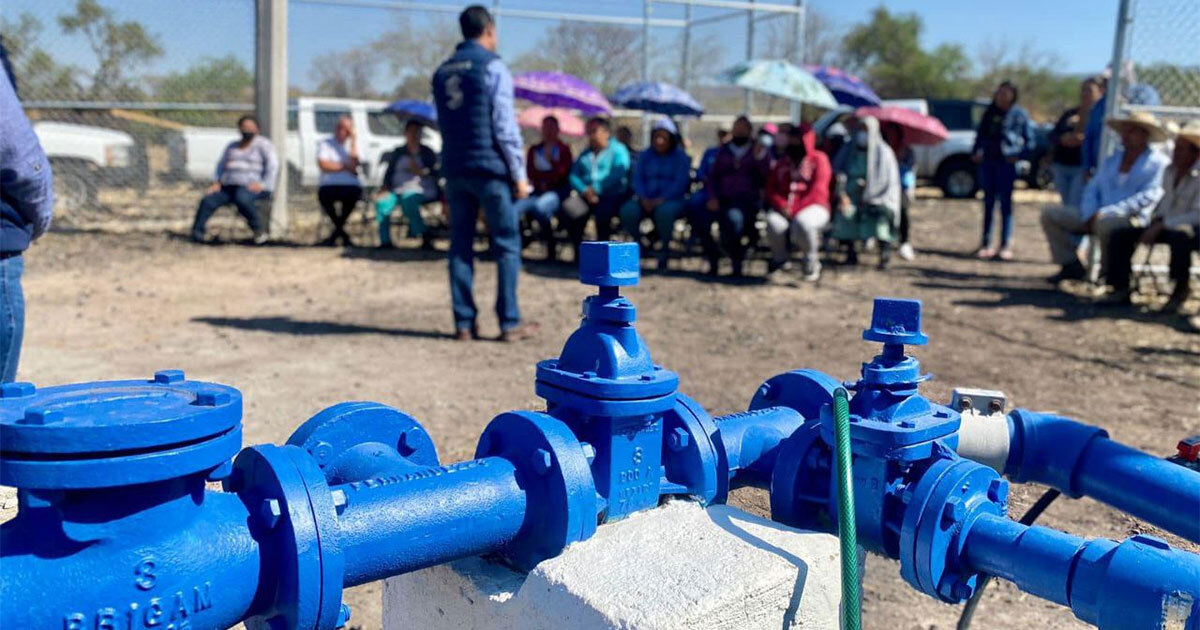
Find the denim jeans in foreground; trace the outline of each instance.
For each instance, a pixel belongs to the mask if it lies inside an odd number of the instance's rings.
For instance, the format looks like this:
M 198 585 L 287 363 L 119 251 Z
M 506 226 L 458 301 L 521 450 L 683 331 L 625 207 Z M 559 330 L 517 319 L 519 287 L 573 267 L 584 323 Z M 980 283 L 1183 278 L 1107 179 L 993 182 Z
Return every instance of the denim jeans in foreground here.
M 3 361 L 0 382 L 11 382 L 15 380 L 23 338 L 25 304 L 21 280 L 23 272 L 23 258 L 20 254 L 0 260 L 0 357 Z
M 456 329 L 470 329 L 476 324 L 477 310 L 473 296 L 474 262 L 474 243 L 478 213 L 481 207 L 485 215 L 498 268 L 496 311 L 502 332 L 514 328 L 521 323 L 517 299 L 517 284 L 520 267 L 520 235 L 516 213 L 513 208 L 510 184 L 505 180 L 476 177 L 453 177 L 446 180 L 446 195 L 450 210 L 451 241 L 448 259 L 449 265 L 452 305 Z

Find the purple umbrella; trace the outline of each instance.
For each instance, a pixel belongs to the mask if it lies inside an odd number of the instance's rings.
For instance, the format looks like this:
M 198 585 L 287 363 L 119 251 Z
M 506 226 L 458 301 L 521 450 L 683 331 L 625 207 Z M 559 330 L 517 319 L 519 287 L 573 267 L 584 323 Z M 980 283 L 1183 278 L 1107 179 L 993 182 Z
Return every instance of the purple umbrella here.
M 600 91 L 589 83 L 577 77 L 564 73 L 549 71 L 532 71 L 514 75 L 515 96 L 544 107 L 576 109 L 586 114 L 611 113 L 612 106 Z
M 829 89 L 838 103 L 856 108 L 880 105 L 881 100 L 866 83 L 859 78 L 838 68 L 830 66 L 824 66 L 807 65 L 803 67 Z

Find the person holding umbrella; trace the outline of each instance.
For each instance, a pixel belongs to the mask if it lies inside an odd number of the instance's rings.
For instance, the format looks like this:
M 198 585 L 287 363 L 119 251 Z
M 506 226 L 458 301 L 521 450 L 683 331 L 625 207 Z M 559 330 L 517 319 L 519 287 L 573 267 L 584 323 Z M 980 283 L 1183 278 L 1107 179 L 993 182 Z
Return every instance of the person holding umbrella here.
M 981 259 L 1011 260 L 1013 256 L 1011 244 L 1013 225 L 1012 193 L 1017 174 L 1016 163 L 1034 148 L 1035 140 L 1033 128 L 1027 111 L 1017 104 L 1019 95 L 1017 86 L 1005 80 L 995 90 L 991 103 L 985 111 L 977 129 L 972 158 L 979 166 L 980 180 L 984 194 L 982 235 L 981 244 L 975 255 Z M 1002 225 L 998 251 L 991 246 L 991 229 L 995 205 L 1000 207 Z
M 674 229 L 675 222 L 685 210 L 686 196 L 690 186 L 690 159 L 680 146 L 675 125 L 665 116 L 654 123 L 651 138 L 651 147 L 643 151 L 635 163 L 632 180 L 635 196 L 621 205 L 620 216 L 622 228 L 637 241 L 641 239 L 640 228 L 642 218 L 647 215 L 653 218 L 658 240 L 657 258 L 659 271 L 666 269 L 669 258 L 669 245 Z
M 536 324 L 522 323 L 517 300 L 517 284 L 520 267 L 520 234 L 512 200 L 527 197 L 529 189 L 522 151 L 522 141 L 515 114 L 513 76 L 495 52 L 498 40 L 494 19 L 484 7 L 472 4 L 458 16 L 463 39 L 452 56 L 440 65 L 431 79 L 443 141 L 443 162 L 451 230 L 449 266 L 456 340 L 479 339 L 473 294 L 475 222 L 481 205 L 486 217 L 498 270 L 496 309 L 501 331 L 500 341 L 514 341 L 528 338 L 538 330 Z
M 422 249 L 433 250 L 432 234 L 428 231 L 420 212 L 421 205 L 439 198 L 438 179 L 438 156 L 431 148 L 421 142 L 423 123 L 417 118 L 410 118 L 405 125 L 406 143 L 392 150 L 384 175 L 381 188 L 375 197 L 375 212 L 378 224 L 380 248 L 392 248 L 390 216 L 398 204 L 408 221 L 408 232 L 411 237 L 419 237 L 422 241 Z

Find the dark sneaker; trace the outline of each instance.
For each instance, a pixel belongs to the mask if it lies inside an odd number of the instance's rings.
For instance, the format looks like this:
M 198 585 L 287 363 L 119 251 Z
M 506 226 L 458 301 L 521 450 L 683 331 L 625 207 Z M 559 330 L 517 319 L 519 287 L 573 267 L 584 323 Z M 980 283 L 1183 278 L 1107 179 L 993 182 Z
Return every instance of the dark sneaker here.
M 480 339 L 480 336 L 476 327 L 471 327 L 469 328 L 460 328 L 455 331 L 453 338 L 458 341 L 467 341 Z
M 1095 302 L 1095 306 L 1103 308 L 1119 308 L 1132 306 L 1131 295 L 1128 290 L 1116 290 L 1104 298 Z
M 1086 270 L 1080 262 L 1075 261 L 1061 267 L 1059 272 L 1046 279 L 1050 284 L 1056 284 L 1065 280 L 1080 280 L 1085 279 L 1087 275 Z
M 497 339 L 499 342 L 512 342 L 523 341 L 535 337 L 540 330 L 540 325 L 536 322 L 525 322 L 515 327 L 502 331 Z
M 1170 297 L 1163 307 L 1161 312 L 1168 313 L 1180 313 L 1183 306 L 1190 296 L 1190 290 L 1186 285 L 1181 288 L 1177 288 L 1172 293 Z

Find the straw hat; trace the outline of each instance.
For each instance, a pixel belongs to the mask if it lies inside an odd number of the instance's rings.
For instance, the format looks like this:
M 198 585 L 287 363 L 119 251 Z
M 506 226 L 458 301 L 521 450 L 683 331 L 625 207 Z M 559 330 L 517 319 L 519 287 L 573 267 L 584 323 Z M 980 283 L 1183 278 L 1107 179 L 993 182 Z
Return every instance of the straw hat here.
M 1191 120 L 1184 124 L 1182 128 L 1176 133 L 1176 141 L 1180 140 L 1188 142 L 1200 149 L 1200 120 Z
M 1162 142 L 1168 139 L 1169 135 L 1163 128 L 1159 126 L 1158 122 L 1154 116 L 1145 112 L 1136 111 L 1123 118 L 1114 118 L 1107 121 L 1109 127 L 1119 132 L 1123 126 L 1129 125 L 1142 128 L 1147 132 L 1150 142 Z

